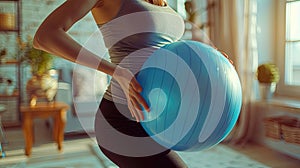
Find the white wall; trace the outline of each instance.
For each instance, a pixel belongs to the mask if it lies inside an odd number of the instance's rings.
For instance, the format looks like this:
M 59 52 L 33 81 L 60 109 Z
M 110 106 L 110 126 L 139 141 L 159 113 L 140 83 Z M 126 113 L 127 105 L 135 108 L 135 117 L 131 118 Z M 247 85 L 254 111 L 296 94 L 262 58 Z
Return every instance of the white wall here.
M 257 0 L 257 8 L 258 6 L 257 15 L 257 32 L 258 52 L 258 64 L 269 62 L 275 62 L 275 50 L 276 52 L 275 45 L 276 39 L 275 35 L 276 33 L 275 28 L 276 14 L 276 6 L 274 2 L 276 2 L 273 0 Z

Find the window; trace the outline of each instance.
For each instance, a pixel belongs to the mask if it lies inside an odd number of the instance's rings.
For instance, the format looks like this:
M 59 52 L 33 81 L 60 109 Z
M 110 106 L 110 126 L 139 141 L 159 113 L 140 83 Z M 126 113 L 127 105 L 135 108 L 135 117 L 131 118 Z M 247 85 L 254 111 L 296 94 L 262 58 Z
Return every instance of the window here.
M 285 43 L 286 43 L 285 47 L 286 65 L 286 73 L 285 82 L 290 85 L 300 85 L 300 22 L 298 17 L 296 16 L 300 16 L 300 1 L 287 1 L 286 6 L 286 38 Z
M 186 13 L 185 14 L 184 2 L 187 0 L 166 0 L 169 6 L 170 6 L 175 10 L 182 16 L 185 17 Z
M 278 87 L 278 94 L 282 95 L 293 96 L 300 96 L 300 24 L 298 16 L 300 16 L 300 0 L 290 0 L 282 1 L 278 0 L 278 10 L 279 10 L 277 14 L 279 15 L 278 20 L 277 26 L 278 30 L 278 44 L 279 42 L 278 51 L 278 62 L 280 66 L 281 74 L 281 80 Z

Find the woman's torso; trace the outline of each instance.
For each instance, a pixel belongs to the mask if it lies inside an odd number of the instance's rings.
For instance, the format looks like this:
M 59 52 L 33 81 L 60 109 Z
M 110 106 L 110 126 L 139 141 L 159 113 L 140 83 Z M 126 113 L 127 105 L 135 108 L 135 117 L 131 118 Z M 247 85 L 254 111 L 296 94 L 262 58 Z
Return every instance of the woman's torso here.
M 119 7 L 117 12 L 112 12 L 114 15 L 111 20 L 103 24 L 98 24 L 100 30 L 103 36 L 105 44 L 108 49 L 111 62 L 131 70 L 135 75 L 139 70 L 148 57 L 157 49 L 167 44 L 171 43 L 180 39 L 184 30 L 184 23 L 182 18 L 173 10 L 169 6 L 163 7 L 157 6 L 141 0 L 121 0 Z M 119 103 L 126 104 L 126 98 L 121 88 L 117 82 L 112 79 L 107 91 L 103 97 L 107 99 Z

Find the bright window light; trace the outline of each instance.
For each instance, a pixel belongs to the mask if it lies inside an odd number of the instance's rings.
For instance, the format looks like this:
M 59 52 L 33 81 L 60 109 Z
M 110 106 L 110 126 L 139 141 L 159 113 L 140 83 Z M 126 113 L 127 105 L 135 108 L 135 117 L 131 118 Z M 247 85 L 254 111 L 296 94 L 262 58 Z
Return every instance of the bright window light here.
M 285 51 L 285 83 L 288 85 L 296 85 L 300 86 L 300 23 L 299 19 L 300 13 L 300 1 L 294 1 L 288 0 L 286 4 L 286 30 Z

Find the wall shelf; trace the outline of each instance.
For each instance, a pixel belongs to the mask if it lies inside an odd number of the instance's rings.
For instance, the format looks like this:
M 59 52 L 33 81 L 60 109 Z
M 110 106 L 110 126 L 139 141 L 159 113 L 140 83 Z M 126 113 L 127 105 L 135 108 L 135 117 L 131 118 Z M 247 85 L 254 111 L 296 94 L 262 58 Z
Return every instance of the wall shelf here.
M 279 116 L 290 116 L 298 118 L 300 121 L 300 100 L 284 98 L 274 98 L 274 99 L 266 101 L 264 101 L 258 100 L 254 102 L 251 108 L 251 115 L 255 116 L 256 122 L 256 123 L 252 124 L 256 126 L 255 127 L 253 135 L 253 140 L 268 147 L 277 151 L 298 159 L 300 159 L 300 144 L 296 144 L 287 142 L 283 139 L 279 140 L 266 137 L 265 133 L 265 129 L 263 125 L 263 120 L 268 117 Z
M 289 113 L 291 113 L 300 114 L 300 100 L 295 100 L 283 98 L 274 98 L 274 99 L 267 101 L 257 101 L 254 103 L 260 106 L 264 106 L 266 108 L 275 108 L 289 111 Z
M 4 95 L 0 94 L 0 98 L 18 98 L 20 95 L 18 93 L 14 93 L 11 95 Z
M 300 159 L 300 144 L 296 144 L 288 143 L 284 141 L 280 140 L 282 141 L 274 140 L 269 138 L 265 138 L 264 141 L 265 145 L 282 153 L 286 154 L 295 158 Z
M 16 60 L 8 60 L 6 61 L 4 62 L 6 63 L 0 63 L 1 66 L 12 65 L 18 65 L 19 62 Z
M 5 127 L 20 126 L 21 120 L 20 111 L 20 107 L 21 97 L 19 93 L 21 93 L 21 87 L 20 68 L 18 53 L 17 54 L 17 58 L 15 59 L 6 60 L 4 63 L 0 63 L 0 67 L 1 71 L 8 71 L 3 73 L 5 73 L 9 72 L 13 73 L 15 88 L 16 86 L 14 93 L 10 95 L 0 94 L 0 104 L 4 104 L 8 107 L 7 108 L 6 112 L 2 114 L 2 122 L 4 126 Z M 4 36 L 12 34 L 16 34 L 16 38 L 21 36 L 21 22 L 22 24 L 21 13 L 22 1 L 20 0 L 0 0 L 0 4 L 4 3 L 8 5 L 12 5 L 12 13 L 14 13 L 15 19 L 14 17 L 15 22 L 14 27 L 11 29 L 7 29 L 1 28 L 0 33 Z M 17 44 L 15 44 L 16 49 L 16 53 L 18 51 Z M 1 47 L 6 47 L 4 46 L 0 46 Z
M 19 2 L 21 0 L 0 0 L 2 2 Z

